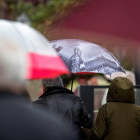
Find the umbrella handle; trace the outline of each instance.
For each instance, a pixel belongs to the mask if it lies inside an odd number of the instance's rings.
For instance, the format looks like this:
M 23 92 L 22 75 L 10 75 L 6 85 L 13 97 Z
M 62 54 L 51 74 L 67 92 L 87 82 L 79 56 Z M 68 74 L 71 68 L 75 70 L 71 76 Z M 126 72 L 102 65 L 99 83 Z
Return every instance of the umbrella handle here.
M 71 92 L 73 88 L 73 76 L 72 74 L 71 86 Z

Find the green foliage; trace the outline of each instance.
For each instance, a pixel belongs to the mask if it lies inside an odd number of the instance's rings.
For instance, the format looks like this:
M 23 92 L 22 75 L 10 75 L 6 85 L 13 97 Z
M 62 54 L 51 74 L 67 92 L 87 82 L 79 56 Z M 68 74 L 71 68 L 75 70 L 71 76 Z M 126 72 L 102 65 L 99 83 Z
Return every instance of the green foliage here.
M 11 20 L 15 20 L 17 16 L 19 16 L 23 11 L 26 12 L 27 16 L 29 17 L 31 21 L 31 25 L 37 29 L 41 31 L 43 31 L 50 25 L 58 18 L 60 18 L 66 15 L 68 11 L 69 11 L 73 8 L 84 3 L 87 0 L 50 0 L 46 3 L 40 3 L 37 5 L 32 5 L 34 4 L 30 2 L 26 2 L 23 0 L 9 0 L 11 1 L 4 0 L 0 0 L 0 6 L 5 7 L 4 5 L 8 5 L 8 9 L 10 10 L 9 17 L 12 17 Z
M 51 0 L 46 3 L 47 4 L 42 3 L 38 4 L 39 5 L 35 6 L 31 3 L 27 2 L 19 2 L 16 7 L 18 13 L 19 15 L 22 11 L 26 11 L 26 13 L 31 20 L 33 26 L 39 30 L 44 30 L 44 27 L 48 26 L 53 23 L 56 18 L 64 16 L 67 12 L 70 9 L 78 5 L 82 4 L 85 0 Z
M 19 15 L 20 15 L 22 11 L 27 11 L 34 8 L 33 4 L 29 2 L 23 3 L 21 2 L 16 5 L 16 10 Z

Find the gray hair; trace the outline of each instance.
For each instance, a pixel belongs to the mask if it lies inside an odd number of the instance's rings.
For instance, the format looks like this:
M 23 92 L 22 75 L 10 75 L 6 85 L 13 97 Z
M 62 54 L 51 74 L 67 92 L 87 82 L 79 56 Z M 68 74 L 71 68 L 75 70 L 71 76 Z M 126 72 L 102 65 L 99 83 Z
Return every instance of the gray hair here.
M 15 88 L 16 85 L 21 83 L 21 85 L 23 81 L 24 82 L 26 71 L 26 63 L 25 52 L 22 48 L 22 47 L 17 44 L 13 41 L 15 40 L 7 41 L 5 36 L 0 43 L 0 88 L 6 87 L 10 87 Z M 0 30 L 0 37 L 1 39 L 3 35 Z
M 42 83 L 46 88 L 49 87 L 63 87 L 63 82 L 61 78 L 62 77 L 58 77 L 54 79 L 42 79 Z

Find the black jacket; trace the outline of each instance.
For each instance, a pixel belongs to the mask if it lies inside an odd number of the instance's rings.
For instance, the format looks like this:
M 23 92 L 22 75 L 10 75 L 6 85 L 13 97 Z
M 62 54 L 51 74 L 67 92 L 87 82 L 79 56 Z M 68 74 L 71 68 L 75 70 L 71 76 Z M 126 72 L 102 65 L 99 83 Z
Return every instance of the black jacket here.
M 71 139 L 75 140 L 72 136 L 71 134 L 73 129 L 69 127 L 69 129 L 66 124 L 65 125 L 59 117 L 54 116 L 47 112 L 46 113 L 33 108 L 32 106 L 28 104 L 24 98 L 18 95 L 13 94 L 8 91 L 0 91 L 0 140 L 67 140 L 67 139 L 71 140 Z
M 69 90 L 62 87 L 50 87 L 52 88 L 48 88 L 46 92 L 37 100 L 32 103 L 35 105 L 39 105 L 45 109 L 50 111 L 52 113 L 56 114 L 60 114 L 66 120 L 71 124 L 73 125 L 73 135 L 78 138 L 76 139 L 81 139 L 81 126 L 83 126 L 86 128 L 91 128 L 92 126 L 91 117 L 88 113 L 84 104 L 80 97 L 74 95 L 74 93 Z

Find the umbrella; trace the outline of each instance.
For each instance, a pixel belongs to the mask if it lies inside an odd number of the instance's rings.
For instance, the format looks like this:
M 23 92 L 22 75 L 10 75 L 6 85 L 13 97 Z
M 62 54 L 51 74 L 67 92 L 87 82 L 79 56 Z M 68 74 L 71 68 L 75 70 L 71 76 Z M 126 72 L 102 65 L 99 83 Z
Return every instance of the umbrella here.
M 27 25 L 21 23 L 8 21 L 6 20 L 0 20 L 0 46 L 3 45 L 8 45 L 10 44 L 18 46 L 19 48 L 23 48 L 23 51 L 25 51 L 27 55 L 27 71 L 26 78 L 29 79 L 48 78 L 52 78 L 57 76 L 61 74 L 68 73 L 68 70 L 63 62 L 56 52 L 51 46 L 51 45 L 43 35 L 31 27 Z
M 66 65 L 70 72 L 74 73 L 83 72 L 93 72 L 106 74 L 110 75 L 116 72 L 125 72 L 118 61 L 113 54 L 106 49 L 101 47 L 101 46 L 88 42 L 76 39 L 63 39 L 65 40 L 60 40 L 52 41 L 51 43 L 58 53 Z
M 118 72 L 125 72 L 118 61 L 113 54 L 106 49 L 101 47 L 101 46 L 88 42 L 82 40 L 74 39 L 62 39 L 64 40 L 59 40 L 51 41 L 51 43 L 58 53 L 66 65 L 70 72 L 74 73 L 83 72 L 93 72 L 107 74 L 111 76 L 113 73 Z
M 113 79 L 119 76 L 125 77 L 132 81 L 132 82 L 135 86 L 136 81 L 135 83 L 135 76 L 133 72 L 131 71 L 125 70 L 125 72 L 126 74 L 119 72 L 112 74 L 112 76 L 111 77 L 107 75 L 104 76 L 107 78 L 107 79 L 112 81 Z

